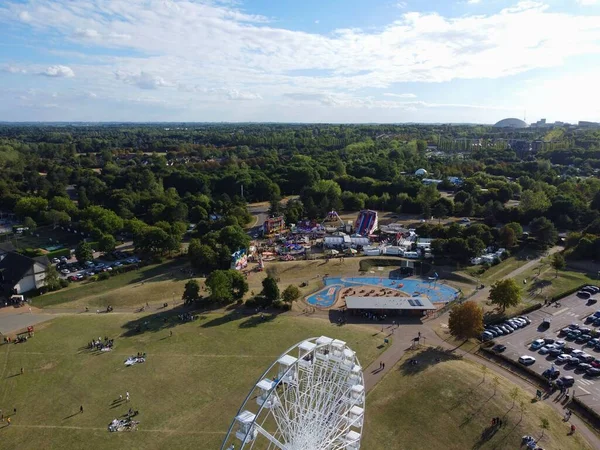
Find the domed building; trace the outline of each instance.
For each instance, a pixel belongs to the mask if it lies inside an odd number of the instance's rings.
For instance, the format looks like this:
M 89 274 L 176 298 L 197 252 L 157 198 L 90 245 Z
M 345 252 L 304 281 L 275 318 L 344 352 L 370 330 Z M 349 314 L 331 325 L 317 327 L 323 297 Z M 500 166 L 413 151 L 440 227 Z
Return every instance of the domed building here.
M 528 126 L 527 123 L 522 120 L 515 118 L 507 118 L 498 122 L 493 126 L 496 128 L 525 128 Z
M 415 176 L 427 176 L 428 172 L 425 169 L 421 168 L 417 170 L 416 169 Z

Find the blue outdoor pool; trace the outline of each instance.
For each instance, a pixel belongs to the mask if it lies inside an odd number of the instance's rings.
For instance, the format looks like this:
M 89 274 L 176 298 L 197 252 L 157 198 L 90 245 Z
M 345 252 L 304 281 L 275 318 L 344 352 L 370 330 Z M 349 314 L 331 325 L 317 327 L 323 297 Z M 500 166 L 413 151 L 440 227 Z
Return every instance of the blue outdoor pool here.
M 312 305 L 325 308 L 330 307 L 335 303 L 337 296 L 339 290 L 356 285 L 367 285 L 380 286 L 399 290 L 404 292 L 411 296 L 416 294 L 428 296 L 432 303 L 446 303 L 456 298 L 458 294 L 457 290 L 441 283 L 426 280 L 408 279 L 394 279 L 379 277 L 329 277 L 324 280 L 325 288 L 307 297 L 308 303 Z M 399 287 L 400 283 L 404 286 Z

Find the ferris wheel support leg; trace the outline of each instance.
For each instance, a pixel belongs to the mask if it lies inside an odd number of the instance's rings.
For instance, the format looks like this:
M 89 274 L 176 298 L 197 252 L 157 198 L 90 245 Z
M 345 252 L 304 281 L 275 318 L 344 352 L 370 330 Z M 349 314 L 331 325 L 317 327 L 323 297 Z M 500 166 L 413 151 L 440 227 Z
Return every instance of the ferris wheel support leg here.
M 267 439 L 281 450 L 286 450 L 285 446 L 274 437 L 255 422 L 253 426 L 260 434 L 267 438 Z

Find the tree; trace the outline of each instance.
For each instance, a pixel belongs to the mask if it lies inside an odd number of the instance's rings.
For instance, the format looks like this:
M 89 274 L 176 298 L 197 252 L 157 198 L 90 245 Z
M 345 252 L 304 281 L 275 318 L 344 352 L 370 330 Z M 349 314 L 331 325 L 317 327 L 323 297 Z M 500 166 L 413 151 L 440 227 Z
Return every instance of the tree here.
M 512 400 L 512 404 L 511 409 L 513 408 L 516 401 L 519 396 L 520 392 L 520 391 L 518 387 L 514 387 L 509 393 L 509 396 Z
M 157 254 L 162 254 L 169 250 L 172 243 L 170 241 L 170 235 L 162 229 L 157 227 L 147 227 L 142 229 L 140 233 L 134 237 L 134 244 L 136 249 L 144 253 Z
M 30 217 L 36 218 L 40 216 L 42 212 L 46 210 L 48 206 L 48 202 L 45 198 L 37 197 L 23 197 L 18 200 L 14 208 L 14 212 L 21 218 Z
M 447 207 L 444 203 L 440 202 L 437 202 L 433 207 L 432 212 L 434 217 L 438 219 L 438 223 L 441 223 L 441 219 L 446 217 L 449 213 L 449 211 Z
M 499 377 L 495 376 L 493 379 L 494 391 L 494 395 L 495 395 L 497 391 L 497 387 L 499 386 L 500 382 L 500 381 Z
M 510 278 L 504 280 L 500 280 L 491 285 L 489 297 L 492 303 L 499 306 L 503 313 L 507 307 L 512 307 L 518 305 L 521 299 L 521 291 L 514 279 Z
M 93 253 L 90 244 L 85 241 L 81 241 L 77 246 L 75 250 L 75 255 L 78 261 L 81 262 L 89 261 L 93 259 Z
M 44 280 L 45 286 L 48 290 L 53 291 L 59 289 L 60 285 L 60 279 L 59 274 L 56 268 L 56 266 L 52 265 L 48 265 L 45 271 L 45 275 Z
M 551 264 L 552 266 L 555 270 L 555 278 L 559 277 L 558 276 L 558 271 L 560 270 L 564 270 L 566 266 L 566 262 L 564 256 L 560 253 L 555 253 L 552 257 Z
M 540 438 L 540 440 L 544 437 L 545 431 L 545 430 L 549 429 L 549 422 L 547 418 L 541 418 L 540 421 L 540 427 L 542 430 L 542 434 Z
M 557 231 L 554 225 L 551 221 L 544 217 L 538 217 L 530 222 L 529 226 L 531 234 L 538 242 L 539 246 L 542 248 L 546 248 L 555 244 L 557 239 L 558 235 Z
M 37 227 L 37 223 L 30 217 L 25 217 L 25 218 L 23 221 L 23 226 L 28 229 L 28 233 L 33 233 Z
M 82 211 L 81 215 L 82 223 L 85 229 L 90 230 L 97 228 L 98 229 L 105 233 L 113 234 L 122 229 L 124 225 L 123 219 L 122 219 L 114 212 L 99 206 L 89 206 Z
M 467 301 L 452 308 L 449 315 L 448 326 L 451 334 L 457 338 L 466 339 L 473 337 L 477 337 L 483 330 L 483 309 L 473 301 Z
M 116 241 L 114 237 L 112 235 L 108 234 L 103 234 L 99 240 L 98 245 L 98 250 L 104 252 L 110 252 L 114 250 L 116 246 Z
M 200 286 L 197 280 L 193 279 L 185 284 L 184 292 L 182 296 L 182 300 L 184 300 L 184 304 L 188 304 L 193 302 L 199 298 Z
M 515 232 L 513 228 L 506 225 L 500 229 L 499 234 L 499 243 L 505 248 L 511 248 L 515 246 L 517 242 L 517 237 Z
M 262 282 L 263 289 L 262 294 L 271 302 L 278 300 L 280 296 L 280 291 L 277 282 L 273 277 L 267 276 Z
M 290 284 L 288 287 L 286 287 L 282 293 L 282 300 L 287 303 L 291 303 L 297 299 L 300 295 L 300 291 L 298 287 Z
M 215 301 L 226 302 L 228 303 L 234 300 L 241 300 L 248 290 L 248 285 L 244 276 L 239 272 L 235 270 L 215 270 L 210 274 L 205 283 L 210 291 L 210 298 Z
M 224 270 L 214 270 L 208 277 L 205 282 L 206 285 L 210 292 L 210 298 L 214 301 L 219 301 L 228 302 L 232 300 L 233 296 L 231 286 L 231 281 Z

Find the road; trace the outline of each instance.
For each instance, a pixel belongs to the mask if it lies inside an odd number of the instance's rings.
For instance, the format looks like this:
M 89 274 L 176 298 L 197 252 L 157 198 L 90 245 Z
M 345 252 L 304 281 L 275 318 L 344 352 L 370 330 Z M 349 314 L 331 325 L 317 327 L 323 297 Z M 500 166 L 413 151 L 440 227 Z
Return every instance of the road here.
M 530 345 L 533 340 L 540 338 L 550 338 L 566 340 L 568 345 L 573 348 L 580 349 L 600 360 L 600 351 L 592 349 L 584 344 L 573 342 L 557 335 L 560 330 L 573 323 L 583 326 L 586 317 L 600 308 L 597 304 L 588 306 L 586 301 L 573 294 L 560 301 L 561 307 L 548 306 L 529 314 L 532 324 L 508 335 L 495 338 L 496 343 L 507 345 L 504 355 L 514 360 L 523 355 L 529 355 L 535 357 L 536 361 L 530 368 L 541 374 L 553 365 L 561 371 L 561 376 L 566 375 L 572 376 L 576 379 L 575 394 L 578 398 L 596 411 L 600 411 L 600 378 L 591 378 L 575 370 L 570 366 L 566 367 L 556 363 L 556 358 L 549 355 L 541 355 L 538 350 L 530 350 Z M 551 320 L 550 330 L 538 331 L 538 325 L 546 318 Z M 589 324 L 584 325 L 590 328 L 595 328 Z
M 265 204 L 260 204 L 252 206 L 248 205 L 248 211 L 255 217 L 255 221 L 252 227 L 248 230 L 248 234 L 252 236 L 257 235 L 262 228 L 263 224 L 268 217 L 269 203 Z

